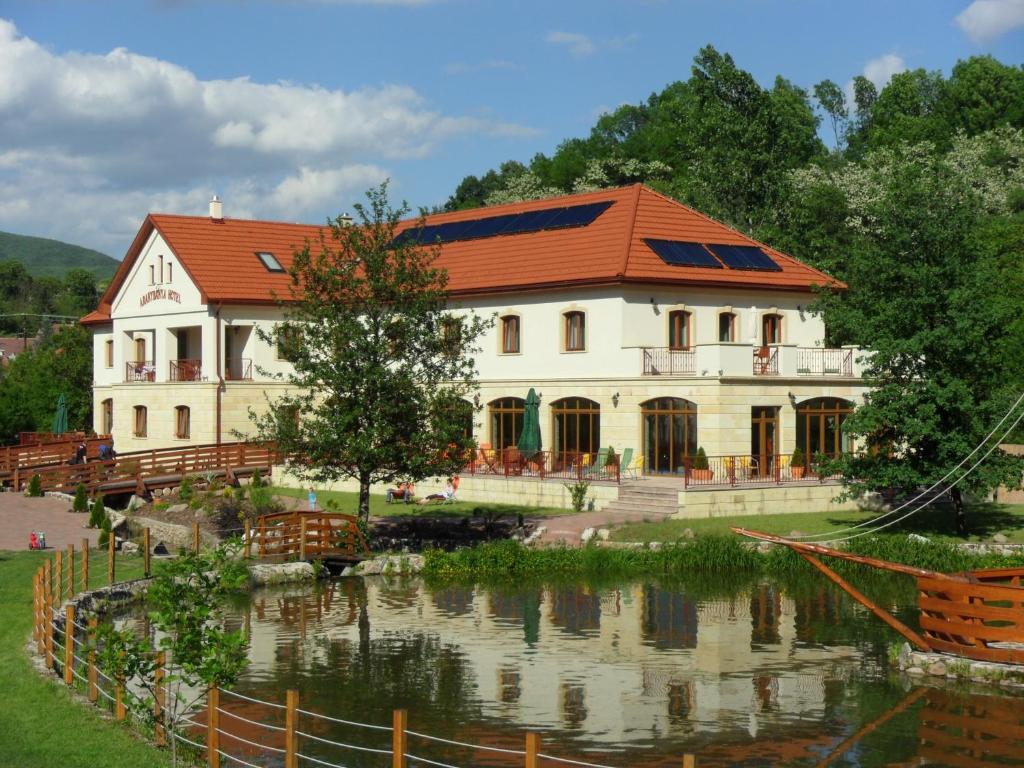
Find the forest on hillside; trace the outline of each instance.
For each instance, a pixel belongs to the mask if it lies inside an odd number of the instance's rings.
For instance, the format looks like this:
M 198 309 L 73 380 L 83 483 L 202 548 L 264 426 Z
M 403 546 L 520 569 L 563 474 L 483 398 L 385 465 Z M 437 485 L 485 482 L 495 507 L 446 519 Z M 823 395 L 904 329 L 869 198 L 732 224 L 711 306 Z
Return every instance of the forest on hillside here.
M 880 90 L 864 76 L 853 77 L 849 91 L 827 78 L 806 90 L 780 76 L 765 88 L 727 54 L 706 46 L 696 55 L 688 78 L 673 83 L 639 103 L 625 105 L 598 118 L 588 136 L 565 139 L 550 156 L 538 153 L 527 163 L 511 160 L 479 176 L 465 176 L 443 208 L 449 211 L 641 182 L 825 271 L 849 285 L 844 292 L 820 291 L 814 309 L 824 315 L 829 345 L 854 344 L 873 351 L 867 374 L 873 390 L 848 423 L 849 432 L 876 450 L 839 469 L 875 487 L 910 487 L 933 480 L 970 453 L 994 425 L 1013 428 L 1024 379 L 1024 68 L 983 55 L 956 62 L 949 74 L 919 69 L 897 73 Z M 963 485 L 984 491 L 1003 481 L 1020 482 L 1021 464 L 996 451 Z M 832 148 L 819 139 L 819 130 L 832 137 Z M 890 461 L 896 449 L 907 461 Z

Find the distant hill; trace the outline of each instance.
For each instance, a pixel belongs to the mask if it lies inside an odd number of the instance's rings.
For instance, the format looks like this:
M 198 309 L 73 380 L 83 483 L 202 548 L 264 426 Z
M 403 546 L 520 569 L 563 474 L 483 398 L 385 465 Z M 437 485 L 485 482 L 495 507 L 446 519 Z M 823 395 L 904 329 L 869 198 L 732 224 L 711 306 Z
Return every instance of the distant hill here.
M 111 278 L 119 265 L 118 261 L 103 253 L 87 248 L 51 239 L 0 232 L 0 260 L 15 260 L 21 262 L 32 277 L 52 276 L 61 277 L 71 268 L 81 268 L 91 271 L 97 278 L 105 280 Z

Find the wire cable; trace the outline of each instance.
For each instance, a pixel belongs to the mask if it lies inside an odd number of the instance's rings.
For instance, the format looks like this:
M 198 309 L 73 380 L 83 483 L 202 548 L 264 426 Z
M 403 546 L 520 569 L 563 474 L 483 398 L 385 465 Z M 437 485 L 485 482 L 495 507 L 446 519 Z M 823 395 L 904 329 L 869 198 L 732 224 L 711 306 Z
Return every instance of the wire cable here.
M 567 758 L 563 758 L 545 754 L 538 753 L 538 757 L 548 760 L 561 763 L 586 767 L 587 768 L 613 768 L 613 767 L 601 764 L 596 764 L 583 761 L 574 760 Z
M 296 730 L 297 735 L 328 745 L 338 747 L 345 749 L 351 749 L 371 753 L 389 755 L 393 754 L 392 750 L 381 749 L 361 746 L 344 743 L 331 740 L 301 731 Z
M 477 750 L 485 750 L 500 753 L 518 755 L 524 755 L 527 753 L 523 750 L 509 749 L 474 744 L 442 738 L 410 730 L 405 730 L 408 735 L 425 739 L 430 741 Z

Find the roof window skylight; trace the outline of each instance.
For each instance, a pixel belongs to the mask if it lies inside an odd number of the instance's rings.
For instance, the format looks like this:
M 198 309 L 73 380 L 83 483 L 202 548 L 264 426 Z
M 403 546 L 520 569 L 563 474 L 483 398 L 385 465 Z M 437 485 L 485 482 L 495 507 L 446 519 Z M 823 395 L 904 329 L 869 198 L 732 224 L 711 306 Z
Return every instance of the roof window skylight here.
M 262 251 L 260 252 L 256 252 L 256 255 L 267 270 L 271 272 L 276 272 L 283 273 L 285 270 L 278 260 L 271 252 Z

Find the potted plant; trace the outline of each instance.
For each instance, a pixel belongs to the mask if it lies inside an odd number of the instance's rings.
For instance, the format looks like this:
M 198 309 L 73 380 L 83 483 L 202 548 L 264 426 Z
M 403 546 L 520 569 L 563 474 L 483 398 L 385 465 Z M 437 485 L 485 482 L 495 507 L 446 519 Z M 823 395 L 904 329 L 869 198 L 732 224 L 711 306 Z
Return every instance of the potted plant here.
M 710 469 L 708 459 L 705 451 L 703 447 L 699 447 L 695 456 L 691 472 L 691 479 L 696 482 L 709 482 L 713 477 L 713 470 Z
M 799 447 L 796 447 L 792 453 L 790 465 L 792 477 L 795 479 L 799 479 L 803 478 L 806 472 L 806 466 L 805 457 L 802 451 Z

